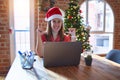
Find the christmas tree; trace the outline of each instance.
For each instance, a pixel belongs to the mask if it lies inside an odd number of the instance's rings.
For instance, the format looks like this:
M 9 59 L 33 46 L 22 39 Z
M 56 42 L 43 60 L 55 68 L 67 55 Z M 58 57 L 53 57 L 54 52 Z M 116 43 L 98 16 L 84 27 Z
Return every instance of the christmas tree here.
M 89 39 L 90 35 L 89 34 L 90 28 L 85 26 L 84 22 L 83 24 L 84 21 L 82 16 L 81 15 L 82 11 L 78 8 L 81 6 L 78 5 L 79 1 L 80 0 L 68 0 L 70 1 L 69 6 L 67 10 L 65 10 L 65 18 L 64 22 L 65 30 L 67 33 L 69 30 L 69 28 L 75 28 L 76 29 L 76 33 L 77 41 L 81 41 L 82 43 L 82 48 L 83 50 L 87 50 L 91 48 L 90 44 L 89 43 Z

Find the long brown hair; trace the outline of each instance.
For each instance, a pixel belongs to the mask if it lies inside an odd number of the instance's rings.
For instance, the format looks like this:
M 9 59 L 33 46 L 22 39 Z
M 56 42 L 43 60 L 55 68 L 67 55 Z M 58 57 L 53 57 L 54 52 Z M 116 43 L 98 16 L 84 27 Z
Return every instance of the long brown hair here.
M 51 25 L 51 21 L 49 21 L 48 24 L 47 28 L 48 26 L 48 30 L 46 36 L 47 41 L 50 41 L 51 36 L 53 36 L 52 31 Z M 60 41 L 64 41 L 64 29 L 62 24 L 60 31 L 59 29 L 58 35 L 60 36 Z

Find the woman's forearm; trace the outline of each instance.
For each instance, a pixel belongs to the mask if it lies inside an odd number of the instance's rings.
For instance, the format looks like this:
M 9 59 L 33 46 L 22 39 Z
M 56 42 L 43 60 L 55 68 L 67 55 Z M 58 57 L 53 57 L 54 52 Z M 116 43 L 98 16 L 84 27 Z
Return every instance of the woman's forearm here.
M 40 36 L 38 31 L 37 34 L 37 36 L 36 39 L 37 37 L 36 41 L 37 39 L 36 46 L 36 52 L 39 57 L 43 57 L 43 44 L 41 38 L 41 34 Z

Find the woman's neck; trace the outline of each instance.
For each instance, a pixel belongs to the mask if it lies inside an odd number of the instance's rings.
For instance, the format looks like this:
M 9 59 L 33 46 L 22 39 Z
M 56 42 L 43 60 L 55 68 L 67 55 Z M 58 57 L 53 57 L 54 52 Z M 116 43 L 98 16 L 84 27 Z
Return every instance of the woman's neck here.
M 56 40 L 58 33 L 59 32 L 52 32 L 54 40 L 55 38 Z

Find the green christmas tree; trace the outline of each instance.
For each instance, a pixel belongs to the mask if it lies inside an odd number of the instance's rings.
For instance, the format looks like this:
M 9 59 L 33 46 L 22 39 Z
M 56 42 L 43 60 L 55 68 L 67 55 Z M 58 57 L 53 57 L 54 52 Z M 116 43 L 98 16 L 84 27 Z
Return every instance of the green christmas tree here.
M 78 5 L 79 1 L 80 0 L 68 0 L 70 1 L 69 6 L 67 10 L 65 10 L 65 18 L 64 22 L 65 30 L 67 33 L 69 30 L 69 28 L 76 28 L 76 33 L 77 41 L 81 41 L 82 42 L 82 46 L 83 50 L 87 50 L 91 48 L 90 44 L 89 43 L 89 37 L 90 37 L 89 33 L 90 29 L 88 27 L 87 29 L 84 23 L 83 24 L 84 21 L 82 16 L 81 15 L 82 11 L 78 8 L 81 6 Z

